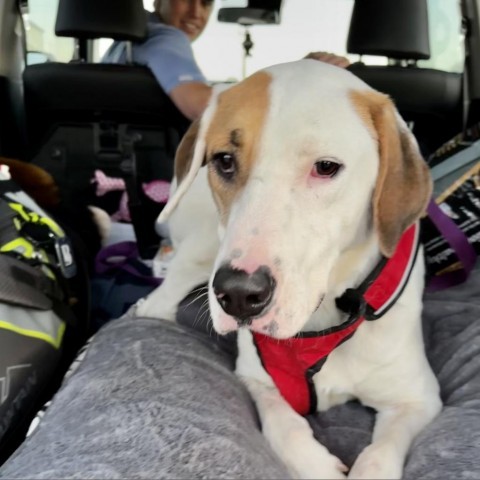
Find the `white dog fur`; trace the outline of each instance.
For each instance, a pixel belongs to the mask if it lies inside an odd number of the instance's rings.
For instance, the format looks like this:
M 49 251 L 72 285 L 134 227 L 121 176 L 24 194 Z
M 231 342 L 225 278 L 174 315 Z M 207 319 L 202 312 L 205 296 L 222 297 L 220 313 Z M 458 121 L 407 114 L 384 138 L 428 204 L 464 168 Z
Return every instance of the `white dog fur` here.
M 335 299 L 347 288 L 361 284 L 383 254 L 390 257 L 403 231 L 423 214 L 431 192 L 430 176 L 413 137 L 387 97 L 373 90 L 348 71 L 311 59 L 267 68 L 231 88 L 215 92 L 200 122 L 193 124 L 179 148 L 176 160 L 176 177 L 180 184 L 160 217 L 160 222 L 169 217 L 169 228 L 176 253 L 164 284 L 137 306 L 137 315 L 175 320 L 178 304 L 193 288 L 209 280 L 209 300 L 213 326 L 221 335 L 238 329 L 239 353 L 236 370 L 255 400 L 265 437 L 295 478 L 346 478 L 347 468 L 314 438 L 306 419 L 295 412 L 283 398 L 261 364 L 250 331 L 266 332 L 277 338 L 288 338 L 302 331 L 317 331 L 340 324 L 346 317 L 335 307 Z M 348 478 L 401 478 L 405 457 L 414 437 L 435 417 L 441 408 L 438 385 L 425 356 L 421 326 L 422 293 L 424 278 L 423 255 L 420 251 L 408 284 L 396 304 L 379 320 L 362 323 L 353 336 L 331 353 L 322 369 L 314 377 L 319 412 L 354 398 L 378 412 L 371 444 L 361 453 L 348 473 Z M 276 280 L 275 307 L 268 309 L 244 327 L 222 309 L 212 286 L 215 273 L 224 263 L 248 273 L 266 265 Z M 341 167 L 334 176 L 318 175 L 318 162 L 333 162 Z

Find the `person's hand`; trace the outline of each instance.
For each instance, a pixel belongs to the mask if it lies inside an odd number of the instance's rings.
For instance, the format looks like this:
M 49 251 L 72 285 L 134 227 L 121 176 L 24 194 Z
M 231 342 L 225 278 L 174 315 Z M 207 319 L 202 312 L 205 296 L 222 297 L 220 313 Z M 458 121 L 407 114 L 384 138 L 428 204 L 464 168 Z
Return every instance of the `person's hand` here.
M 337 66 L 341 68 L 345 68 L 349 66 L 351 62 L 347 58 L 342 56 L 336 55 L 332 53 L 320 51 L 321 52 L 311 52 L 304 58 L 317 60 Z

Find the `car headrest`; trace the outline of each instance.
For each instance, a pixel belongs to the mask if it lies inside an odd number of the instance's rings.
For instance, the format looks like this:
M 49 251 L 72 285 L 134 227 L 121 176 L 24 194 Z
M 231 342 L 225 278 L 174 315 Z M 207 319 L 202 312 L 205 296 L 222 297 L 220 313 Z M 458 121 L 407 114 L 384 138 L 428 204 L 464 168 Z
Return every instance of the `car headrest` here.
M 347 52 L 363 55 L 380 55 L 395 59 L 417 60 L 430 58 L 430 52 L 427 5 L 427 0 L 356 0 L 353 8 L 347 42 Z
M 100 38 L 104 37 L 119 40 L 139 41 L 145 38 L 147 21 L 146 14 L 141 0 L 116 0 L 112 1 L 100 0 L 60 0 L 58 8 L 55 30 L 56 36 L 65 36 L 85 39 Z

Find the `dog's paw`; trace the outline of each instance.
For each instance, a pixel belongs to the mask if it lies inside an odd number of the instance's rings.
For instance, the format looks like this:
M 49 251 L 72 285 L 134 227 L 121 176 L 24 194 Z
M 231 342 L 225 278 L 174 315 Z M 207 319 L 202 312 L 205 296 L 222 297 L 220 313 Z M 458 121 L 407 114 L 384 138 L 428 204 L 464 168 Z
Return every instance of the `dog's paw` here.
M 278 452 L 286 465 L 293 478 L 298 479 L 346 479 L 346 473 L 348 469 L 337 457 L 333 455 L 310 434 L 307 435 L 302 433 L 301 438 L 296 436 L 289 445 L 284 445 L 284 452 Z
M 168 308 L 168 304 L 165 302 L 158 302 L 149 296 L 141 299 L 129 309 L 126 315 L 132 318 L 149 318 L 162 319 L 172 321 L 176 321 L 176 308 Z
M 400 479 L 402 475 L 403 465 L 398 455 L 387 446 L 373 444 L 366 447 L 360 454 L 351 469 L 348 478 L 353 480 L 360 479 Z

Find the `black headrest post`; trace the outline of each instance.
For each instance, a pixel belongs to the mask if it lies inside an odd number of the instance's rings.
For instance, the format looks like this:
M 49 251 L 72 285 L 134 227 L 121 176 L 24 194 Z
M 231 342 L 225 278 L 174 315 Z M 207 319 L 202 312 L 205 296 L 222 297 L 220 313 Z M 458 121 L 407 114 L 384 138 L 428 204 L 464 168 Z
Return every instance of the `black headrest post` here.
M 428 20 L 427 0 L 356 0 L 353 8 L 347 42 L 347 52 L 362 55 L 378 55 L 385 56 L 391 59 L 417 60 L 430 58 L 430 50 Z
M 74 46 L 72 60 L 70 61 L 77 62 L 87 61 L 88 57 L 88 48 L 87 41 L 88 40 L 84 39 L 75 38 L 74 41 Z

